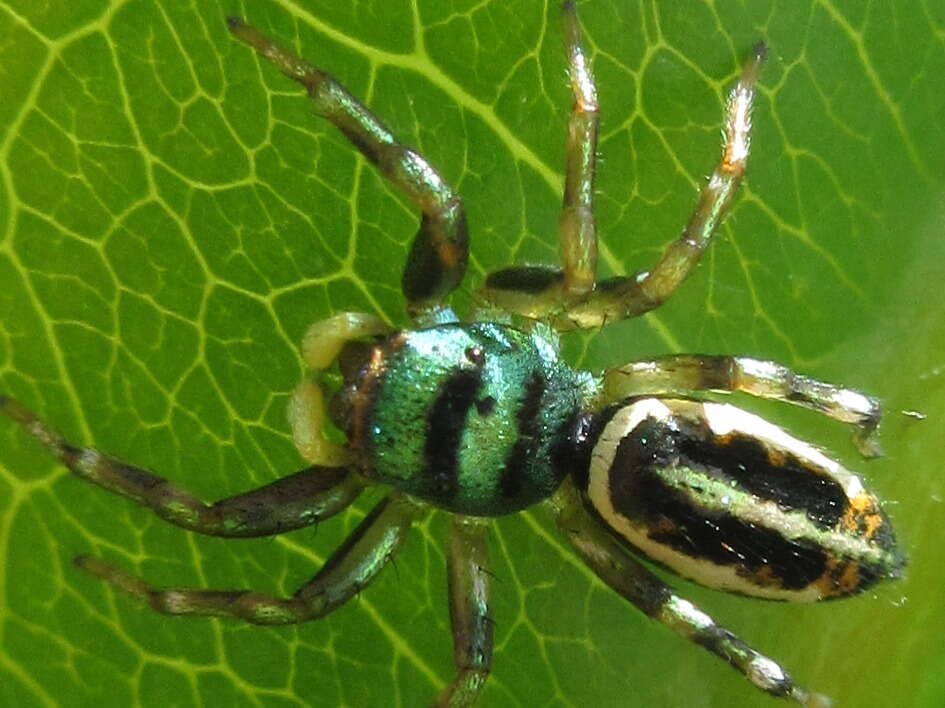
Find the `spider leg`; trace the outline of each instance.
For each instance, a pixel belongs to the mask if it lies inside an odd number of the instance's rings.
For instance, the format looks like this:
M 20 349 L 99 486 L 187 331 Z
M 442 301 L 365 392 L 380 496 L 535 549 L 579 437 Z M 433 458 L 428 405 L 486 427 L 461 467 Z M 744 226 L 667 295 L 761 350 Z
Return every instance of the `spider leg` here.
M 293 440 L 302 458 L 314 464 L 334 467 L 348 465 L 352 459 L 347 449 L 326 439 L 323 434 L 326 417 L 326 409 L 322 390 L 316 381 L 305 377 L 293 392 L 288 408 L 288 419 L 293 432 Z M 377 316 L 362 313 L 344 312 L 312 324 L 305 333 L 302 343 L 303 360 L 312 371 L 316 373 L 328 368 L 338 356 L 345 344 L 351 341 L 389 334 L 392 329 Z
M 276 534 L 310 525 L 333 516 L 344 509 L 358 496 L 365 484 L 358 475 L 343 468 L 311 467 L 252 491 L 207 504 L 186 490 L 146 470 L 132 466 L 104 454 L 93 448 L 74 446 L 15 399 L 0 395 L 0 410 L 22 426 L 56 458 L 78 477 L 148 507 L 164 520 L 192 531 L 208 535 L 230 537 L 250 537 Z
M 490 673 L 493 645 L 493 623 L 488 614 L 489 586 L 487 535 L 488 528 L 485 522 L 468 517 L 453 516 L 448 561 L 450 612 L 454 645 L 454 656 L 457 673 L 452 683 L 438 695 L 434 705 L 455 708 L 474 705 Z
M 800 375 L 777 363 L 745 357 L 704 355 L 668 355 L 649 360 L 633 362 L 607 371 L 604 377 L 606 399 L 613 400 L 644 395 L 685 395 L 697 391 L 743 392 L 753 396 L 790 403 L 815 411 L 838 421 L 856 426 L 854 444 L 864 457 L 875 457 L 881 454 L 878 444 L 872 439 L 881 419 L 881 407 L 878 400 L 857 391 L 840 387 Z
M 649 617 L 659 622 L 680 636 L 708 650 L 731 665 L 758 688 L 774 696 L 792 699 L 801 705 L 822 707 L 830 705 L 827 698 L 799 687 L 778 663 L 756 651 L 733 633 L 715 623 L 712 618 L 676 593 L 626 552 L 616 539 L 586 509 L 572 480 L 567 479 L 551 501 L 557 515 L 557 525 L 579 555 L 601 580 Z
M 403 542 L 413 519 L 423 507 L 400 494 L 392 493 L 379 503 L 310 581 L 302 586 L 288 599 L 248 590 L 219 590 L 180 588 L 155 589 L 141 579 L 100 559 L 90 556 L 79 556 L 75 561 L 78 567 L 106 581 L 117 589 L 141 600 L 158 612 L 170 615 L 193 615 L 231 617 L 254 624 L 271 625 L 299 623 L 319 618 L 338 608 L 369 584 L 386 565 Z
M 574 101 L 569 121 L 566 143 L 566 165 L 562 212 L 559 221 L 559 239 L 563 268 L 532 266 L 506 268 L 489 275 L 482 293 L 487 299 L 508 310 L 534 316 L 561 309 L 562 304 L 579 301 L 594 289 L 597 269 L 597 238 L 593 208 L 594 182 L 599 124 L 599 110 L 594 77 L 582 43 L 581 31 L 573 0 L 568 0 L 562 4 L 562 16 L 571 87 Z
M 483 296 L 503 308 L 529 317 L 550 318 L 559 331 L 599 327 L 607 323 L 638 316 L 662 305 L 694 270 L 731 205 L 744 175 L 749 149 L 754 88 L 766 53 L 764 44 L 758 44 L 745 66 L 737 84 L 729 96 L 723 132 L 725 137 L 722 156 L 701 193 L 695 210 L 681 236 L 667 246 L 652 270 L 632 277 L 620 277 L 597 283 L 595 288 L 576 300 L 566 300 L 560 295 L 568 279 L 559 269 L 540 266 L 519 267 L 497 271 L 489 276 L 483 289 Z M 574 183 L 589 191 L 593 172 L 593 157 L 589 155 L 583 164 L 587 166 Z M 569 163 L 568 184 L 572 183 L 571 167 Z M 573 244 L 581 244 L 581 238 L 573 238 Z M 571 12 L 566 3 L 566 17 Z M 572 118 L 572 133 L 576 123 Z
M 594 78 L 582 44 L 580 27 L 573 0 L 567 0 L 562 9 L 566 45 L 569 61 L 569 73 L 574 102 L 568 128 L 566 147 L 567 160 L 563 207 L 559 225 L 560 246 L 563 264 L 562 296 L 566 302 L 584 296 L 594 288 L 597 268 L 597 240 L 593 210 L 594 177 L 599 125 L 599 112 Z
M 640 315 L 662 305 L 694 270 L 730 206 L 744 175 L 749 149 L 754 89 L 767 48 L 759 43 L 746 64 L 739 80 L 729 97 L 723 131 L 725 137 L 722 157 L 702 191 L 695 210 L 681 236 L 668 245 L 652 270 L 634 277 L 616 279 L 604 284 L 582 303 L 570 309 L 563 317 L 573 322 L 573 326 L 585 328 Z
M 384 124 L 330 75 L 312 66 L 292 52 L 276 44 L 235 16 L 227 21 L 234 36 L 254 49 L 286 75 L 304 86 L 315 105 L 316 112 L 334 124 L 363 155 L 392 183 L 398 187 L 422 212 L 421 224 L 408 256 L 402 282 L 402 289 L 410 307 L 416 309 L 436 304 L 459 284 L 464 274 L 468 258 L 468 237 L 465 213 L 460 199 L 432 166 L 416 152 L 400 143 Z

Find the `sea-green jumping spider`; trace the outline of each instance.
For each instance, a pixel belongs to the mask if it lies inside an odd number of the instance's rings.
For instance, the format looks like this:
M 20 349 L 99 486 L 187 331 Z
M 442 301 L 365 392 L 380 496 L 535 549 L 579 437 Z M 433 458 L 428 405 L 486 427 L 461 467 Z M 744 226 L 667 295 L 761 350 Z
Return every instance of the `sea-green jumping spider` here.
M 258 624 L 289 624 L 323 617 L 364 589 L 395 555 L 415 518 L 436 508 L 452 513 L 448 558 L 449 594 L 457 676 L 436 699 L 436 705 L 470 705 L 477 699 L 490 671 L 492 652 L 487 536 L 491 519 L 542 503 L 552 508 L 565 539 L 602 581 L 653 619 L 720 657 L 762 690 L 810 706 L 827 700 L 798 686 L 775 661 L 757 652 L 659 580 L 627 551 L 636 551 L 704 585 L 762 598 L 813 601 L 850 595 L 898 573 L 903 563 L 889 521 L 858 478 L 808 444 L 740 408 L 690 398 L 699 391 L 735 391 L 799 405 L 856 427 L 860 452 L 872 455 L 870 436 L 879 422 L 879 403 L 866 395 L 800 376 L 775 363 L 733 356 L 673 355 L 626 364 L 599 374 L 572 369 L 558 358 L 558 332 L 602 326 L 658 308 L 692 272 L 730 206 L 743 176 L 748 153 L 753 92 L 766 49 L 756 46 L 726 106 L 723 153 L 686 228 L 647 273 L 598 282 L 593 196 L 598 119 L 596 90 L 571 1 L 562 13 L 574 101 L 567 138 L 566 186 L 559 230 L 563 267 L 513 267 L 488 275 L 470 322 L 461 322 L 444 302 L 465 276 L 468 242 L 462 201 L 420 155 L 400 144 L 382 123 L 333 79 L 237 19 L 229 20 L 231 33 L 306 88 L 318 111 L 423 212 L 407 261 L 402 284 L 413 326 L 394 332 L 373 315 L 344 312 L 312 326 L 303 341 L 304 360 L 313 373 L 295 392 L 288 412 L 297 447 L 312 466 L 262 488 L 207 505 L 175 484 L 86 447 L 73 446 L 13 398 L 0 395 L 0 409 L 28 430 L 77 476 L 149 507 L 163 519 L 196 532 L 227 537 L 264 536 L 315 524 L 343 511 L 369 484 L 392 488 L 312 580 L 287 599 L 248 590 L 160 589 L 92 556 L 79 557 L 78 566 L 165 614 L 226 616 Z M 325 410 L 322 373 L 337 363 L 343 382 Z M 322 434 L 326 414 L 348 436 L 346 445 L 331 444 Z

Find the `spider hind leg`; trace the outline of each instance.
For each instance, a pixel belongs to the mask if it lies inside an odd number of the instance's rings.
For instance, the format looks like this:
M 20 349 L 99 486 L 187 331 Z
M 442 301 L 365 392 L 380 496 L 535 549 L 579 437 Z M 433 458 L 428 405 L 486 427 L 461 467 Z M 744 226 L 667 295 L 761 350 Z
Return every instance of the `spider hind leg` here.
M 702 647 L 725 661 L 758 688 L 776 697 L 786 698 L 809 708 L 825 708 L 831 704 L 828 698 L 800 687 L 777 662 L 752 648 L 732 632 L 719 625 L 707 614 L 677 594 L 657 577 L 629 555 L 609 531 L 587 511 L 573 482 L 567 479 L 551 501 L 556 514 L 558 527 L 579 556 L 602 581 L 649 617 L 662 624 L 680 636 Z
M 115 588 L 146 603 L 154 610 L 163 614 L 229 617 L 254 624 L 275 625 L 299 623 L 319 618 L 338 608 L 367 586 L 387 564 L 404 541 L 414 518 L 424 508 L 400 494 L 392 493 L 380 502 L 311 580 L 302 586 L 289 599 L 249 590 L 219 590 L 184 588 L 154 588 L 141 579 L 101 559 L 86 555 L 74 559 L 79 568 L 107 582 Z

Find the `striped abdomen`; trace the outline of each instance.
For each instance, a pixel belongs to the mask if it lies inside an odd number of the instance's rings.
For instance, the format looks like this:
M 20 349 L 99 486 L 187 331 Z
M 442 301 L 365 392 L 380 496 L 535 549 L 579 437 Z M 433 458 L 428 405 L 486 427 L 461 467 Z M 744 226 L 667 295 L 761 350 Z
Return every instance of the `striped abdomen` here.
M 554 343 L 536 335 L 490 323 L 446 325 L 395 334 L 373 350 L 370 361 L 361 369 L 349 395 L 349 437 L 365 475 L 447 509 L 468 515 L 491 516 L 518 511 L 552 494 L 568 471 L 562 461 L 569 429 L 577 413 L 582 389 L 580 375 L 558 361 Z
M 632 401 L 617 409 L 602 430 L 594 446 L 588 479 L 587 499 L 596 512 L 622 538 L 657 561 L 703 585 L 764 598 L 797 601 L 813 601 L 857 593 L 881 578 L 897 575 L 903 565 L 888 518 L 858 478 L 819 451 L 760 418 L 730 405 L 649 398 Z

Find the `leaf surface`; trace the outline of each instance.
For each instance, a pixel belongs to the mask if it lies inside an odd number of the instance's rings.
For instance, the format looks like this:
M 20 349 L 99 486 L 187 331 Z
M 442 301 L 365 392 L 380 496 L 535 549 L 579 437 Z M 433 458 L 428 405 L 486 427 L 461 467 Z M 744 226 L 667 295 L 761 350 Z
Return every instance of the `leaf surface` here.
M 233 494 L 300 468 L 283 415 L 288 395 L 303 373 L 296 346 L 308 323 L 340 310 L 368 311 L 405 325 L 398 278 L 418 217 L 311 107 L 300 91 L 227 35 L 224 11 L 237 13 L 339 78 L 403 139 L 426 155 L 465 198 L 472 235 L 471 271 L 456 301 L 463 308 L 486 272 L 512 263 L 555 262 L 568 96 L 557 6 L 520 0 L 385 2 L 176 3 L 0 1 L 0 385 L 69 436 L 161 473 L 209 500 Z M 717 156 L 723 98 L 749 48 L 761 38 L 772 48 L 759 96 L 749 178 L 718 240 L 692 279 L 657 313 L 564 342 L 571 362 L 594 369 L 670 351 L 735 353 L 777 360 L 811 375 L 868 390 L 886 402 L 885 459 L 868 465 L 865 476 L 885 500 L 911 563 L 906 578 L 853 601 L 796 608 L 730 597 L 670 580 L 719 620 L 786 666 L 802 684 L 832 695 L 839 705 L 938 706 L 945 697 L 945 654 L 936 628 L 944 626 L 941 444 L 945 411 L 945 98 L 945 15 L 937 3 L 918 1 L 695 3 L 590 1 L 580 7 L 603 110 L 597 209 L 605 275 L 644 270 L 682 227 Z M 166 618 L 151 613 L 73 569 L 71 557 L 92 551 L 160 584 L 291 592 L 314 572 L 378 497 L 372 492 L 342 519 L 273 539 L 230 541 L 192 536 L 68 475 L 8 422 L 0 422 L 0 704 L 28 706 L 179 706 L 424 705 L 453 675 L 444 570 L 444 514 L 422 521 L 394 567 L 349 605 L 322 621 L 294 628 L 263 629 L 214 620 Z M 483 705 L 774 705 L 718 661 L 653 624 L 610 593 L 567 550 L 545 510 L 498 520 L 492 539 L 496 657 Z M 742 401 L 862 469 L 841 427 L 800 411 Z M 900 411 L 918 409 L 929 417 L 920 423 Z

